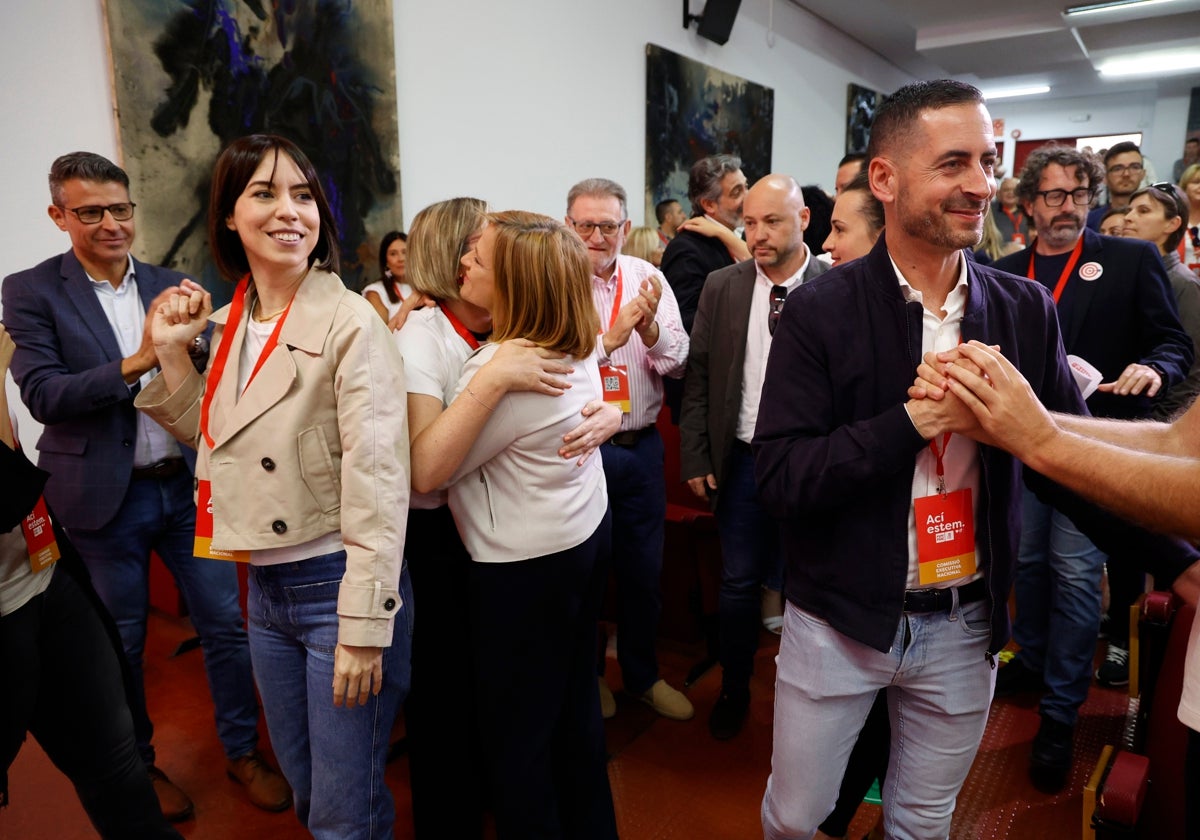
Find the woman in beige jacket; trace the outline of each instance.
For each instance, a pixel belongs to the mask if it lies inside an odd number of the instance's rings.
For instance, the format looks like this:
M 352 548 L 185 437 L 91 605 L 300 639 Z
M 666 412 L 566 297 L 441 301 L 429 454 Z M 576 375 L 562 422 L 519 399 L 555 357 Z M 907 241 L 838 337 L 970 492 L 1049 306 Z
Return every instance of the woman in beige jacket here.
M 402 364 L 386 327 L 367 301 L 345 289 L 337 275 L 336 231 L 314 167 L 294 144 L 280 137 L 256 135 L 234 141 L 217 160 L 210 203 L 209 238 L 217 265 L 228 278 L 240 278 L 232 304 L 213 315 L 210 295 L 190 281 L 154 314 L 152 332 L 162 372 L 139 396 L 136 404 L 185 442 L 198 446 L 197 551 L 249 561 L 249 630 L 253 665 L 276 755 L 294 793 L 298 817 L 316 838 L 391 837 L 395 809 L 382 776 L 389 731 L 408 686 L 412 615 L 402 561 L 409 487 L 405 393 Z M 207 374 L 196 374 L 186 349 L 210 319 L 216 326 Z

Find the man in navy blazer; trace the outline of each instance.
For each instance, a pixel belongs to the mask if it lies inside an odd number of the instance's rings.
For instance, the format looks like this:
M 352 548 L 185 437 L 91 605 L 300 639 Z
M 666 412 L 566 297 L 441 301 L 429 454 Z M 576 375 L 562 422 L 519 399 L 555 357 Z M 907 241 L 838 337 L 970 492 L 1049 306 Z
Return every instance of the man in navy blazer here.
M 1190 339 L 1180 324 L 1174 299 L 1160 258 L 1151 243 L 1102 236 L 1085 227 L 1087 208 L 1104 173 L 1095 158 L 1066 146 L 1050 144 L 1029 154 L 1016 191 L 1038 234 L 1030 247 L 995 262 L 995 268 L 1036 281 L 1053 294 L 1066 352 L 1099 369 L 1103 383 L 1086 402 L 1091 415 L 1129 420 L 1148 416 L 1156 398 L 1186 377 L 1193 355 Z M 1073 729 L 1090 685 L 1101 606 L 1100 584 L 1105 557 L 1068 518 L 1026 492 L 1023 502 L 1024 525 L 1015 579 L 1016 609 L 1014 635 L 1021 652 L 997 675 L 997 695 L 1046 685 L 1040 706 L 1042 724 L 1033 743 L 1031 766 L 1036 781 L 1051 789 L 1061 787 L 1071 766 Z M 1110 569 L 1116 624 L 1124 624 L 1117 590 L 1139 590 L 1142 574 L 1121 563 Z M 1115 659 L 1129 646 L 1127 641 L 1111 649 Z M 1102 677 L 1126 662 L 1100 669 Z M 1115 675 L 1110 684 L 1127 682 L 1127 666 L 1124 679 Z M 1124 597 L 1126 608 L 1136 593 Z
M 709 717 L 710 734 L 721 741 L 739 733 L 748 711 L 750 681 L 759 634 L 760 591 L 765 582 L 782 580 L 783 555 L 778 526 L 758 501 L 751 448 L 770 340 L 789 293 L 829 269 L 806 248 L 803 237 L 810 217 L 798 183 L 788 175 L 767 175 L 755 184 L 745 197 L 745 230 L 754 258 L 711 273 L 702 289 L 691 337 L 680 424 L 682 476 L 696 496 L 710 500 L 716 515 L 722 550 L 722 577 L 719 596 L 719 654 L 723 672 L 721 693 Z
M 99 155 L 78 151 L 56 159 L 50 171 L 51 219 L 71 237 L 72 250 L 5 278 L 2 289 L 4 323 L 17 346 L 11 368 L 27 408 L 46 427 L 38 444 L 40 467 L 51 474 L 44 495 L 83 558 L 102 601 L 115 620 L 132 673 L 129 701 L 139 748 L 167 818 L 186 819 L 193 811 L 192 802 L 156 766 L 142 677 L 148 601 L 148 562 L 152 549 L 161 557 L 177 582 L 202 645 L 219 735 L 227 757 L 227 773 L 245 786 L 252 803 L 272 811 L 290 807 L 290 792 L 281 776 L 266 764 L 256 749 L 258 711 L 234 565 L 228 562 L 193 557 L 196 512 L 193 500 L 192 452 L 187 461 L 170 434 L 133 408 L 133 396 L 152 376 L 158 364 L 145 317 L 185 275 L 135 260 L 129 253 L 136 231 L 127 173 Z

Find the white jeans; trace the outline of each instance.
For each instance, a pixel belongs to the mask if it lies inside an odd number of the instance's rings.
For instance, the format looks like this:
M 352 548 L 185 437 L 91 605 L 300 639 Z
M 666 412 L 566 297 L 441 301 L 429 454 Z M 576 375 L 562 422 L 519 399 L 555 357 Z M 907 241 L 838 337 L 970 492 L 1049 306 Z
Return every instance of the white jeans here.
M 885 834 L 896 840 L 930 840 L 948 837 L 955 801 L 982 739 L 994 686 L 994 672 L 985 658 L 990 631 L 986 600 L 961 606 L 956 603 L 949 613 L 902 614 L 890 652 L 882 653 L 842 635 L 821 619 L 788 603 L 777 665 L 772 768 L 761 807 L 765 840 L 809 840 L 834 806 L 848 759 L 878 689 L 887 687 L 892 736 L 890 761 L 883 793 Z

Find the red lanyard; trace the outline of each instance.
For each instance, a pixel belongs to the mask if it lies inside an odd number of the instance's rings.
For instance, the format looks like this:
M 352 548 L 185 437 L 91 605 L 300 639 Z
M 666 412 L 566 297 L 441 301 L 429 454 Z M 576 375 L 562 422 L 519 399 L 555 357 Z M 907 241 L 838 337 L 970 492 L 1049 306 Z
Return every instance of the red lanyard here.
M 397 297 L 399 302 L 403 302 L 404 298 L 401 288 L 401 281 L 393 279 L 392 281 L 393 289 Z
M 1061 274 L 1053 293 L 1053 300 L 1057 304 L 1081 254 L 1084 237 L 1080 236 Z M 1034 269 L 1036 246 L 1031 253 L 1027 277 L 1031 280 L 1036 280 Z
M 934 454 L 936 466 L 935 470 L 938 482 L 938 492 L 945 496 L 945 471 L 943 458 L 948 447 L 949 440 L 951 439 L 952 433 L 946 432 L 943 437 L 941 450 L 938 449 L 936 439 L 930 440 L 929 445 L 930 449 Z
M 215 442 L 209 432 L 209 417 L 211 402 L 224 372 L 230 352 L 234 332 L 240 323 L 244 308 L 244 302 L 247 291 L 249 275 L 245 275 L 237 285 L 221 340 L 208 372 L 204 394 L 202 400 L 200 423 L 202 433 L 206 442 L 210 449 L 215 448 Z M 246 390 L 267 359 L 278 344 L 278 339 L 283 325 L 290 311 L 291 300 L 277 322 L 254 366 L 246 385 Z
M 1014 233 L 1020 233 L 1020 227 L 1023 217 L 1019 212 L 1015 215 L 1001 205 L 1001 209 L 1013 224 Z
M 439 301 L 438 305 L 444 315 L 449 321 L 456 332 L 468 345 L 473 350 L 480 348 L 480 343 L 475 337 L 448 307 L 444 303 Z
M 623 289 L 623 280 L 621 268 L 618 263 L 615 270 L 616 280 L 615 294 L 608 329 L 612 328 L 618 318 L 621 307 L 621 300 Z M 601 333 L 606 331 L 602 329 Z

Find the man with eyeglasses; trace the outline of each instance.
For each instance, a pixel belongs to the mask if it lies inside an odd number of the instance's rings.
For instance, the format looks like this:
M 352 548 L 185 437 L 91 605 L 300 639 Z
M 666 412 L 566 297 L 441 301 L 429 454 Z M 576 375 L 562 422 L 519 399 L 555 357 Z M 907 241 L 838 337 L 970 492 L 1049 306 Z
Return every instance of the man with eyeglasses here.
M 165 817 L 177 822 L 193 815 L 192 801 L 157 767 L 143 684 L 142 658 L 146 636 L 149 558 L 152 550 L 160 556 L 178 584 L 201 644 L 228 776 L 243 785 L 253 805 L 278 812 L 292 805 L 288 784 L 257 751 L 258 710 L 234 564 L 193 556 L 196 511 L 193 499 L 193 451 L 182 451 L 171 435 L 132 406 L 134 396 L 153 376 L 158 364 L 147 317 L 185 275 L 138 261 L 129 254 L 135 235 L 135 204 L 130 201 L 128 174 L 100 155 L 77 151 L 55 159 L 50 171 L 50 219 L 71 238 L 71 250 L 3 280 L 3 322 L 17 345 L 11 367 L 26 407 L 45 428 L 38 444 L 40 467 L 50 474 L 44 493 L 52 515 L 59 518 L 87 567 L 96 590 L 115 621 L 132 674 L 128 697 L 138 747 Z
M 682 377 L 688 354 L 688 340 L 671 287 L 655 267 L 648 262 L 621 253 L 630 226 L 625 189 L 611 180 L 596 177 L 576 184 L 568 191 L 566 224 L 574 229 L 587 247 L 593 271 L 592 290 L 602 336 L 598 353 L 605 400 L 622 408 L 620 430 L 603 445 L 602 456 L 612 514 L 611 564 L 618 590 L 617 647 L 624 688 L 666 718 L 689 720 L 695 711 L 686 697 L 659 677 L 655 645 L 661 609 L 661 577 L 666 502 L 663 443 L 655 424 L 663 401 L 663 379 Z M 602 712 L 606 718 L 615 714 L 615 702 L 602 675 L 599 681 Z
M 682 473 L 694 495 L 710 501 L 716 516 L 722 552 L 722 575 L 719 593 L 719 657 L 723 671 L 721 692 L 709 718 L 710 735 L 719 740 L 734 738 L 741 729 L 748 713 L 753 662 L 759 639 L 760 588 L 769 580 L 781 578 L 783 559 L 778 523 L 767 514 L 758 499 L 751 446 L 771 340 L 790 292 L 828 270 L 828 265 L 812 257 L 802 238 L 810 217 L 798 183 L 788 175 L 769 175 L 759 180 L 747 193 L 744 204 L 745 238 L 754 258 L 711 273 L 702 290 L 691 337 L 680 424 Z
M 1108 203 L 1092 209 L 1087 216 L 1087 227 L 1097 232 L 1101 220 L 1108 209 L 1123 209 L 1127 207 L 1134 192 L 1142 185 L 1146 172 L 1146 164 L 1138 145 L 1129 141 L 1125 141 L 1113 145 L 1105 154 L 1104 161 Z
M 1122 419 L 1145 418 L 1166 389 L 1184 380 L 1194 356 L 1191 341 L 1181 324 L 1165 272 L 1154 245 L 1138 240 L 1104 237 L 1085 227 L 1087 209 L 1103 172 L 1095 158 L 1070 147 L 1050 144 L 1029 154 L 1016 190 L 1037 234 L 1032 246 L 995 262 L 996 268 L 1041 284 L 1054 297 L 1066 352 L 1098 370 L 1101 381 L 1084 389 L 1087 409 L 1093 416 Z M 1101 610 L 1101 580 L 1106 556 L 1065 516 L 1026 491 L 1023 501 L 1023 529 L 1015 579 L 1016 611 L 1013 636 L 1022 649 L 997 675 L 997 696 L 1045 688 L 1040 704 L 1041 724 L 1031 750 L 1031 773 L 1042 788 L 1061 789 L 1071 768 L 1074 726 L 1089 689 Z M 1112 166 L 1140 163 L 1140 155 L 1110 151 L 1109 182 L 1125 190 L 1125 181 L 1113 179 Z M 1110 564 L 1110 584 L 1141 576 L 1121 562 Z

